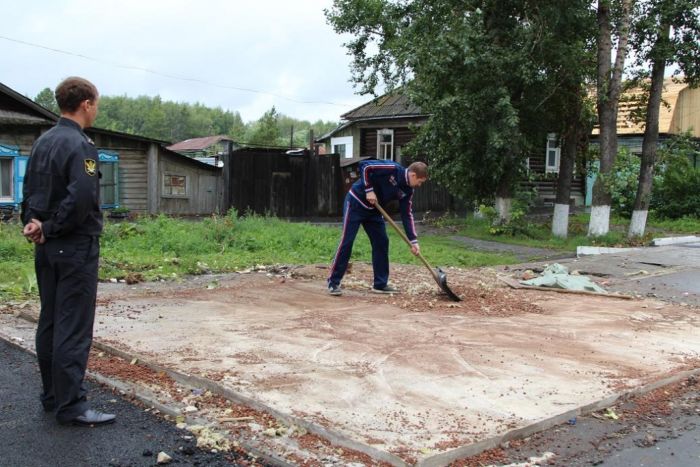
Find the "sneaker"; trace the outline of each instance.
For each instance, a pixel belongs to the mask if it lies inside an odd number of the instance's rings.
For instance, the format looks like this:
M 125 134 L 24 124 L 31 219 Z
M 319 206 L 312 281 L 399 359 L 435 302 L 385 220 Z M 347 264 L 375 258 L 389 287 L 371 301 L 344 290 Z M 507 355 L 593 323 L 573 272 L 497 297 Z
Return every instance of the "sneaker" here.
M 392 286 L 387 284 L 382 288 L 372 288 L 371 291 L 375 293 L 388 294 L 392 294 L 399 293 L 398 289 Z
M 328 292 L 330 295 L 337 296 L 342 295 L 342 291 L 339 285 L 329 285 L 328 288 Z

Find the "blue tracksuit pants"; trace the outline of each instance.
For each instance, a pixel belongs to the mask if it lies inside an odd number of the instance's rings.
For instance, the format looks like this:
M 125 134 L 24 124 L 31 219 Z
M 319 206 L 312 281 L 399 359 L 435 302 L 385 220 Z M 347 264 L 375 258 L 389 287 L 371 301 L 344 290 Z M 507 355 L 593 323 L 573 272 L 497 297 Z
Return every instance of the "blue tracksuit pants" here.
M 372 260 L 374 275 L 374 288 L 383 288 L 387 285 L 389 273 L 389 241 L 386 231 L 385 221 L 378 210 L 365 208 L 349 194 L 345 197 L 343 212 L 343 228 L 340 242 L 330 269 L 328 280 L 328 285 L 339 285 L 347 269 L 348 263 L 351 256 L 353 244 L 360 226 L 362 225 L 370 240 L 372 248 Z

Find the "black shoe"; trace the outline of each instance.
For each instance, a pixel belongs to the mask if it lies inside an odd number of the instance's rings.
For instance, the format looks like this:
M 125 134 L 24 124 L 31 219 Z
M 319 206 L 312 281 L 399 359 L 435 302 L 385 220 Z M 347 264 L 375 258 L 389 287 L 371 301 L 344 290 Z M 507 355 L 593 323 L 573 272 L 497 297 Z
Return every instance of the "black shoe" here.
M 328 288 L 328 292 L 330 295 L 337 296 L 342 295 L 342 291 L 339 285 L 329 285 Z
M 92 426 L 109 424 L 114 422 L 117 417 L 113 414 L 109 414 L 93 410 L 88 408 L 85 412 L 74 419 L 62 424 L 71 424 L 81 426 Z
M 386 294 L 394 294 L 399 293 L 399 290 L 390 285 L 386 284 L 383 288 L 372 288 L 371 291 L 375 293 Z
M 48 404 L 42 403 L 43 409 L 46 412 L 51 412 L 55 411 L 56 407 L 52 404 Z

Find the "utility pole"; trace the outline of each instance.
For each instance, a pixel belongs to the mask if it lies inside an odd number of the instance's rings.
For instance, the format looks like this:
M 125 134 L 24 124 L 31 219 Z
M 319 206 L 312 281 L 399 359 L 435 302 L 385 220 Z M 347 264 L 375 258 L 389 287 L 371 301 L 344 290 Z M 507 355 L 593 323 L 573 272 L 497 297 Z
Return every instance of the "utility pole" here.
M 309 144 L 310 154 L 312 155 L 316 155 L 316 153 L 314 143 L 314 133 L 313 129 L 309 129 Z

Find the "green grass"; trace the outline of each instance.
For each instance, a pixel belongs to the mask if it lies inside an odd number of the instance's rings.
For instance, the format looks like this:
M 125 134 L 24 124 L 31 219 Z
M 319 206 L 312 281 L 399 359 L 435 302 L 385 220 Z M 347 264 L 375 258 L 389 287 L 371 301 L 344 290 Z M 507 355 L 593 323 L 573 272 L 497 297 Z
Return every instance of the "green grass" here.
M 564 239 L 552 236 L 550 224 L 532 224 L 527 230 L 527 234 L 511 235 L 506 234 L 494 235 L 491 231 L 491 224 L 485 219 L 475 219 L 471 217 L 466 220 L 462 219 L 453 226 L 458 229 L 459 235 L 485 240 L 518 245 L 564 251 L 574 251 L 577 246 L 583 245 L 606 246 L 619 246 L 627 244 L 626 235 L 623 231 L 612 230 L 607 235 L 595 238 L 588 238 L 586 234 L 587 224 L 570 221 L 568 238 Z
M 21 228 L 18 224 L 10 223 L 0 223 L 0 298 L 19 298 L 37 293 L 37 287 L 33 264 L 33 245 L 27 242 L 21 234 Z
M 700 234 L 700 219 L 695 217 L 686 217 L 678 219 L 660 219 L 650 215 L 647 221 L 647 230 L 655 236 L 659 234 L 677 235 L 680 234 Z M 626 231 L 631 220 L 618 216 L 612 216 L 610 221 L 611 225 Z M 586 213 L 582 213 L 571 217 L 571 220 L 580 223 L 587 225 L 590 216 Z
M 547 223 L 530 223 L 527 229 L 527 234 L 511 235 L 506 234 L 494 235 L 491 231 L 491 226 L 486 219 L 476 219 L 472 217 L 458 219 L 440 220 L 439 224 L 457 229 L 460 235 L 497 242 L 566 251 L 574 251 L 577 246 L 614 246 L 618 247 L 635 246 L 648 243 L 652 238 L 661 236 L 700 233 L 700 219 L 694 218 L 686 218 L 675 220 L 663 220 L 649 217 L 645 236 L 640 239 L 627 239 L 627 232 L 630 220 L 617 216 L 610 217 L 610 232 L 605 236 L 590 238 L 587 235 L 588 224 L 590 215 L 586 213 L 570 216 L 569 227 L 569 237 L 564 239 L 551 236 L 551 225 Z
M 131 222 L 106 222 L 101 244 L 100 280 L 123 279 L 129 275 L 143 280 L 176 279 L 189 274 L 200 274 L 208 272 L 229 272 L 260 264 L 301 264 L 330 263 L 336 250 L 340 235 L 340 227 L 317 226 L 306 223 L 291 223 L 274 218 L 255 216 L 236 217 L 232 216 L 215 216 L 199 221 L 181 220 L 163 216 L 155 218 L 144 218 Z M 18 224 L 1 224 L 0 229 L 0 252 L 3 256 L 0 271 L 0 298 L 19 298 L 37 293 L 33 270 L 33 247 L 24 240 Z M 431 263 L 442 266 L 473 267 L 516 262 L 514 256 L 474 252 L 445 237 L 428 235 L 420 237 L 422 252 Z M 390 239 L 390 260 L 395 263 L 422 264 L 411 254 L 407 245 L 388 227 Z M 371 248 L 367 237 L 361 230 L 354 245 L 352 258 L 356 261 L 371 261 Z

